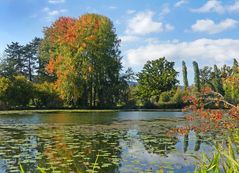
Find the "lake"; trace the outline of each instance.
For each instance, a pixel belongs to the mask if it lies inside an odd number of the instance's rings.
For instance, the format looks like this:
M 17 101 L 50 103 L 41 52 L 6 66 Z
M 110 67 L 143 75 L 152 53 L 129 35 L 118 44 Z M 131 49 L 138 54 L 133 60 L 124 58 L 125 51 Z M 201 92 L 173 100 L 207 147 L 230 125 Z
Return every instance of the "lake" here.
M 83 113 L 62 113 L 14 115 L 0 115 L 0 173 L 7 172 L 19 172 L 20 163 L 26 172 L 37 172 L 37 167 L 44 169 L 48 172 L 90 172 L 94 169 L 95 172 L 107 172 L 111 173 L 116 172 L 124 173 L 139 172 L 156 172 L 160 170 L 182 173 L 189 171 L 193 172 L 195 161 L 194 156 L 201 156 L 201 152 L 211 152 L 213 148 L 212 144 L 214 140 L 217 140 L 214 133 L 206 135 L 196 134 L 192 132 L 185 136 L 177 135 L 169 135 L 168 133 L 171 128 L 175 128 L 185 123 L 184 113 L 178 112 L 145 112 L 137 111 L 133 112 Z

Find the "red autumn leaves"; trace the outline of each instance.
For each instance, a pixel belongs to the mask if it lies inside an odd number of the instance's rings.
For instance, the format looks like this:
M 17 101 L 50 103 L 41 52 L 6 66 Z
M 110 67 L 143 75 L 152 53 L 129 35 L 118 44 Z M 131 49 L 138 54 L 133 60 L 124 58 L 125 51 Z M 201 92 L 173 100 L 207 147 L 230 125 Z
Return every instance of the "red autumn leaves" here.
M 239 119 L 239 107 L 231 104 L 226 101 L 225 100 L 220 94 L 216 93 L 209 88 L 205 88 L 202 92 L 201 94 L 187 96 L 184 97 L 184 102 L 188 103 L 188 106 L 183 110 L 189 114 L 186 117 L 187 122 L 184 126 L 170 130 L 170 134 L 177 133 L 183 135 L 187 135 L 190 131 L 191 130 L 197 132 L 195 133 L 203 132 L 207 132 L 209 131 L 221 129 L 221 130 L 225 129 L 229 129 L 233 128 L 238 127 Z M 214 104 L 215 108 L 216 109 L 209 109 L 208 106 L 209 104 Z M 224 106 L 225 107 L 230 109 L 218 109 L 219 104 Z

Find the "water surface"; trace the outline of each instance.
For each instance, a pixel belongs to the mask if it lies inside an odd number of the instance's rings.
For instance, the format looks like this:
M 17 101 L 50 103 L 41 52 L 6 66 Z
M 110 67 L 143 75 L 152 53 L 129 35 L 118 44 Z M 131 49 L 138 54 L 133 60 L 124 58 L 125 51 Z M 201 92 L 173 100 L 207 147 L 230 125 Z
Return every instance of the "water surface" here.
M 207 152 L 212 151 L 213 147 L 211 146 L 214 140 L 217 140 L 213 133 L 206 136 L 192 132 L 186 136 L 182 136 L 168 135 L 169 129 L 178 127 L 184 123 L 184 114 L 180 112 L 136 112 L 91 113 L 62 113 L 40 114 L 18 115 L 0 115 L 0 172 L 19 172 L 19 165 L 21 164 L 26 172 L 37 172 L 38 166 L 44 169 L 48 172 L 92 172 L 93 166 L 95 172 L 107 172 L 111 173 L 116 172 L 155 172 L 160 170 L 169 171 L 173 171 L 177 173 L 183 173 L 187 171 L 193 171 L 195 161 L 193 156 L 200 156 L 200 152 Z

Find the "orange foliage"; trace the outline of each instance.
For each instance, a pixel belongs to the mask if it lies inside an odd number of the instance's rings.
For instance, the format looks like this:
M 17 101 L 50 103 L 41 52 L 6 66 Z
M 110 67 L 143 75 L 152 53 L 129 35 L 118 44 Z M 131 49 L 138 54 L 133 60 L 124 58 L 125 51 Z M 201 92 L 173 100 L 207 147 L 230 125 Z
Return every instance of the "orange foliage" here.
M 57 21 L 53 23 L 53 25 L 45 30 L 45 35 L 49 37 L 49 40 L 51 44 L 67 44 L 69 40 L 69 36 L 70 38 L 74 35 L 72 35 L 68 33 L 70 29 L 75 23 L 75 19 L 68 17 L 62 17 L 57 20 Z
M 52 58 L 51 58 L 47 66 L 46 67 L 46 71 L 51 74 L 55 73 L 54 72 L 55 66 L 55 60 Z
M 80 59 L 82 53 L 91 45 L 97 45 L 97 41 L 102 31 L 102 26 L 104 23 L 104 27 L 109 21 L 108 18 L 94 14 L 86 14 L 77 19 L 72 18 L 68 17 L 61 17 L 50 26 L 44 30 L 45 36 L 45 44 L 50 47 L 49 51 L 51 58 L 46 68 L 47 72 L 51 74 L 56 74 L 57 78 L 55 85 L 59 92 L 62 99 L 73 93 L 77 93 L 79 89 L 76 88 L 77 83 L 75 82 L 77 78 L 81 75 L 84 80 L 88 80 L 88 73 L 93 72 L 94 66 L 86 59 Z M 76 66 L 81 66 L 81 74 L 78 74 L 78 68 L 80 68 Z M 72 93 L 68 92 L 73 90 L 71 89 L 75 90 Z M 69 96 L 70 98 L 73 96 Z
M 206 132 L 211 130 L 220 129 L 229 129 L 233 128 L 238 127 L 239 119 L 239 107 L 237 106 L 232 105 L 224 100 L 220 94 L 214 92 L 209 88 L 208 87 L 203 89 L 201 94 L 196 97 L 197 96 L 186 96 L 183 98 L 185 102 L 189 103 L 189 107 L 188 105 L 184 110 L 185 112 L 189 112 L 191 113 L 185 117 L 188 122 L 189 123 L 185 126 L 173 129 L 169 132 L 169 134 L 178 133 L 182 135 L 188 134 L 187 133 L 191 130 L 192 130 L 196 132 Z M 207 101 L 216 105 L 219 105 L 219 103 L 223 103 L 227 108 L 228 106 L 229 110 L 217 109 L 209 109 L 205 108 L 205 105 L 207 105 Z

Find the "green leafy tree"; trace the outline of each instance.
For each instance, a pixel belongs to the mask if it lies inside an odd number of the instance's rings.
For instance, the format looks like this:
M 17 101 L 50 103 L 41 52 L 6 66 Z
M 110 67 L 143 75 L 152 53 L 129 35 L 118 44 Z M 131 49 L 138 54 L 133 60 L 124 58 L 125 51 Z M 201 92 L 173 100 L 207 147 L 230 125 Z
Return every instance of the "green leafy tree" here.
M 185 61 L 182 61 L 182 69 L 183 77 L 184 89 L 187 89 L 189 85 L 188 82 L 187 73 L 187 69 Z
M 180 104 L 178 105 L 183 104 L 183 96 L 187 94 L 187 91 L 181 91 L 180 87 L 178 87 L 173 96 L 172 101 L 175 103 Z
M 194 78 L 195 88 L 197 92 L 200 92 L 201 90 L 200 77 L 200 73 L 198 65 L 199 64 L 195 61 L 193 61 L 194 74 Z
M 160 102 L 169 102 L 170 101 L 171 93 L 166 91 L 164 93 L 163 91 L 160 95 Z
M 221 67 L 221 77 L 225 79 L 226 78 L 232 75 L 233 74 L 233 70 L 230 66 L 224 65 Z
M 51 83 L 44 81 L 46 82 L 40 83 L 38 83 L 34 84 L 34 103 L 36 107 L 45 107 L 49 108 L 58 107 L 62 106 L 62 102 L 59 96 L 59 92 L 58 94 L 57 91 L 56 91 L 53 83 Z
M 142 71 L 138 73 L 139 93 L 138 93 L 143 100 L 148 101 L 149 101 L 151 97 L 156 97 L 156 101 L 158 101 L 159 97 L 162 92 L 168 91 L 175 87 L 178 82 L 176 78 L 178 73 L 174 68 L 174 62 L 170 62 L 168 61 L 164 58 L 160 58 L 155 60 L 149 61 L 145 64 Z
M 239 86 L 238 88 L 239 84 L 239 75 L 237 74 L 226 78 L 223 82 L 224 92 L 225 90 L 225 96 L 226 100 L 236 105 L 237 104 L 239 104 Z
M 208 66 L 206 66 L 201 69 L 200 70 L 200 83 L 201 87 L 209 86 L 209 88 L 210 86 L 213 90 L 214 88 L 213 80 L 215 76 L 213 70 L 213 68 Z
M 27 80 L 24 76 L 15 76 L 7 90 L 6 97 L 9 105 L 11 106 L 15 106 L 26 107 L 29 103 L 30 101 L 33 97 L 33 86 L 31 82 Z
M 8 78 L 4 77 L 0 77 L 0 108 L 3 107 L 3 108 L 7 106 L 7 102 L 8 100 L 7 96 L 7 92 L 11 84 L 10 80 Z
M 214 67 L 214 78 L 213 82 L 214 80 L 214 85 L 215 91 L 223 95 L 224 95 L 224 91 L 222 82 L 221 73 L 217 66 L 215 64 Z
M 118 101 L 121 105 L 130 106 L 130 107 L 135 106 L 135 98 L 132 98 L 132 95 L 130 86 L 134 85 L 135 78 L 135 74 L 132 69 L 133 68 L 128 68 L 122 76 L 121 74 L 120 81 L 118 87 L 119 87 L 118 92 L 119 90 L 118 96 L 119 100 Z
M 239 73 L 238 72 L 238 66 L 239 68 L 238 61 L 235 59 L 233 59 L 233 68 L 232 66 L 233 74 Z

